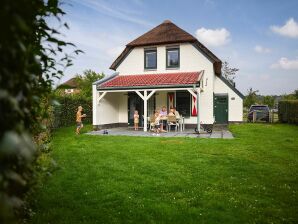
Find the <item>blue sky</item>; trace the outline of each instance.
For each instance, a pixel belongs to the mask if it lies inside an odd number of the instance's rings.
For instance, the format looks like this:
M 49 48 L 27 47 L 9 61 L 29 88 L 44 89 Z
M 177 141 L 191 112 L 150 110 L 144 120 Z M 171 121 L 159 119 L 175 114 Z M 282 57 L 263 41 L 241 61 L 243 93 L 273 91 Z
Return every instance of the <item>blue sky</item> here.
M 168 0 L 163 1 L 153 0 L 148 1 L 142 0 L 68 0 L 63 7 L 67 14 L 63 19 L 70 25 L 70 30 L 62 30 L 68 40 L 74 43 L 85 52 L 74 59 L 74 65 L 66 70 L 66 74 L 60 82 L 64 81 L 85 70 L 90 69 L 108 74 L 114 73 L 108 68 L 127 43 L 168 19 L 196 37 L 223 61 L 228 61 L 231 67 L 240 68 L 236 80 L 236 87 L 245 94 L 248 88 L 258 89 L 261 94 L 281 94 L 293 92 L 298 86 L 298 1 L 272 1 L 266 0 L 260 1 L 244 1 L 186 0 L 182 1 Z

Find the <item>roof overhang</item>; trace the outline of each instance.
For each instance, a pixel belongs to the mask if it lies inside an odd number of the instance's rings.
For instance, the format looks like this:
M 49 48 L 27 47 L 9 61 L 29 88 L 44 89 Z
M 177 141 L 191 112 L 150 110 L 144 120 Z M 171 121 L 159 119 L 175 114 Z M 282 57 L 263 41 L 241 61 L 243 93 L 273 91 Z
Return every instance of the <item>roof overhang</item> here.
M 197 84 L 187 85 L 165 85 L 147 86 L 137 86 L 121 87 L 117 87 L 97 88 L 98 91 L 102 91 L 117 90 L 140 90 L 140 89 L 144 90 L 159 89 L 163 90 L 170 89 L 187 89 L 195 87 L 196 88 L 200 87 L 200 83 L 195 83 Z
M 200 82 L 205 71 L 201 71 L 199 72 L 189 72 L 171 73 L 151 74 L 129 75 L 119 75 L 112 77 L 114 78 L 109 79 L 104 82 L 96 83 L 96 87 L 98 91 L 111 90 L 119 90 L 142 89 L 158 89 L 181 88 L 190 88 L 195 87 L 195 88 L 200 86 Z

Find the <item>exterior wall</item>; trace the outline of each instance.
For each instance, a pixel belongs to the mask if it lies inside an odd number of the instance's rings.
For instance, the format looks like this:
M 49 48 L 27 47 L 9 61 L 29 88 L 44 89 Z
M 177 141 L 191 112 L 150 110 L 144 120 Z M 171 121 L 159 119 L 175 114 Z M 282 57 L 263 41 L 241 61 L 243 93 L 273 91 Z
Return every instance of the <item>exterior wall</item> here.
M 96 113 L 96 116 L 93 116 L 93 125 L 102 125 L 106 124 L 123 123 L 127 123 L 127 115 L 126 118 L 125 117 L 124 103 L 126 107 L 126 114 L 127 114 L 127 102 L 126 104 L 125 104 L 125 100 L 127 101 L 127 96 L 126 96 L 126 100 L 123 93 L 107 93 L 98 103 L 98 94 L 96 94 L 96 101 L 93 101 L 93 113 Z M 96 105 L 94 109 L 94 107 L 95 103 Z
M 232 121 L 241 122 L 243 121 L 243 101 L 241 97 L 240 97 L 218 77 L 215 77 L 214 84 L 214 93 L 217 94 L 228 94 L 228 106 L 229 110 L 228 117 L 229 122 L 234 122 Z M 234 98 L 234 100 L 231 99 Z
M 126 92 L 122 92 L 124 93 L 118 93 L 119 105 L 119 123 L 128 123 L 128 97 Z
M 203 79 L 204 87 L 204 92 L 201 93 L 201 104 L 200 120 L 204 123 L 211 123 L 213 120 L 213 81 L 215 76 L 213 68 L 213 63 L 204 55 L 199 51 L 192 45 L 188 43 L 178 45 L 180 46 L 180 68 L 176 69 L 166 69 L 166 47 L 170 45 L 165 45 L 157 46 L 157 70 L 144 70 L 144 47 L 138 47 L 133 49 L 130 53 L 119 66 L 116 71 L 121 75 L 146 74 L 162 73 L 185 72 L 191 72 L 204 70 L 204 75 Z M 158 92 L 159 94 L 156 100 L 156 107 L 159 108 L 167 103 L 166 94 L 164 98 L 162 96 L 163 92 Z M 185 120 L 186 123 L 197 123 L 196 117 L 192 117 Z
M 156 97 L 156 108 L 154 109 L 159 109 L 161 110 L 163 106 L 167 106 L 167 92 L 163 91 L 157 91 L 156 94 L 157 94 Z

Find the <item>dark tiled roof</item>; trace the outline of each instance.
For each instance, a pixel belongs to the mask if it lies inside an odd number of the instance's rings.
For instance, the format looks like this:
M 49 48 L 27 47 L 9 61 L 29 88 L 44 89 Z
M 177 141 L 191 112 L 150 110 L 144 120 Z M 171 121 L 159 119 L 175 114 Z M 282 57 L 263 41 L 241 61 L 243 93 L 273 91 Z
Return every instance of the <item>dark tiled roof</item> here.
M 127 44 L 125 49 L 113 63 L 110 67 L 110 69 L 116 70 L 117 68 L 134 47 L 142 46 L 159 45 L 164 44 L 183 43 L 187 42 L 192 44 L 200 51 L 204 54 L 212 61 L 214 65 L 214 69 L 216 74 L 221 74 L 221 61 L 208 49 L 193 36 L 177 26 L 168 19 L 161 24 L 142 35 L 128 44 Z
M 59 84 L 59 88 L 77 88 L 78 86 L 76 79 L 77 78 L 73 78 L 69 79 L 69 80 L 65 82 L 60 85 Z
M 168 20 L 167 20 L 162 23 L 139 37 L 128 44 L 127 45 L 128 47 L 145 46 L 152 45 L 165 44 L 176 43 L 191 42 L 195 42 L 197 39 L 190 34 L 185 31 L 177 26 L 175 24 Z
M 151 74 L 129 75 L 120 75 L 97 86 L 98 89 L 122 88 L 135 87 L 151 87 L 164 86 L 162 87 L 171 86 L 182 86 L 187 85 L 191 86 L 198 83 L 202 76 L 202 71 L 200 72 L 191 72 L 171 73 Z

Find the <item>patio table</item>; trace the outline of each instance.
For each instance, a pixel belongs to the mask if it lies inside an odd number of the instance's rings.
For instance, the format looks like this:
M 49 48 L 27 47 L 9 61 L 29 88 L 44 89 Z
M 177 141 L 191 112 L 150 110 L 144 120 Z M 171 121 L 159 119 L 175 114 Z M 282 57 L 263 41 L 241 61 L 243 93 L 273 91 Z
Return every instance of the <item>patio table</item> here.
M 177 121 L 179 124 L 180 128 L 180 132 L 184 131 L 185 129 L 185 118 L 181 116 L 178 118 L 177 117 Z M 160 120 L 165 121 L 169 120 L 168 119 L 167 116 L 164 116 L 163 118 L 162 116 Z M 148 125 L 150 125 L 150 117 L 147 117 Z

